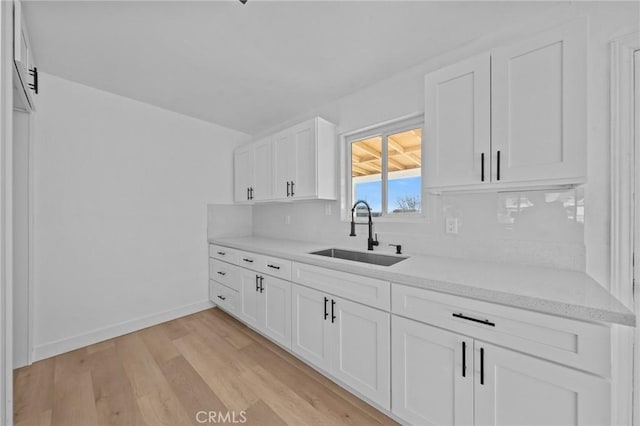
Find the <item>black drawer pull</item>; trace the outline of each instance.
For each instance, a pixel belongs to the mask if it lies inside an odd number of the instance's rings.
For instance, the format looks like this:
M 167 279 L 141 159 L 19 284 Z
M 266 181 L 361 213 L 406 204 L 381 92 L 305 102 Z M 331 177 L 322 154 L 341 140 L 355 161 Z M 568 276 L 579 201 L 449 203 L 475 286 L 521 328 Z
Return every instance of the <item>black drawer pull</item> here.
M 279 270 L 280 268 L 280 266 L 272 265 L 273 264 L 268 264 L 267 266 L 274 269 Z
M 224 300 L 222 301 L 226 300 L 226 297 L 219 295 L 217 297 L 222 300 Z
M 243 258 L 242 260 L 249 263 L 253 263 L 254 261 L 253 259 Z
M 332 299 L 331 302 L 331 321 L 333 324 L 336 318 L 336 317 L 334 313 L 334 308 L 336 303 L 335 300 Z
M 491 322 L 490 321 L 485 319 L 485 320 L 469 317 L 461 313 L 453 313 L 452 316 L 458 318 L 483 324 L 488 326 L 495 327 L 495 323 Z
M 223 256 L 227 255 L 226 254 L 226 252 L 218 251 L 217 254 Z
M 219 271 L 216 273 L 222 276 L 225 276 L 226 274 L 225 272 Z

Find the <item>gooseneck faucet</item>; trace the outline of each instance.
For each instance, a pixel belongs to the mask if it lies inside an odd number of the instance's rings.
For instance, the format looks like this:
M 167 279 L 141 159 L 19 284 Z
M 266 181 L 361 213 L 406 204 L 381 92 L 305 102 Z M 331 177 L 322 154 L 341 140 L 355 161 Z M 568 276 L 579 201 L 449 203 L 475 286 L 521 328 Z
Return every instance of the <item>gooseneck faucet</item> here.
M 373 238 L 373 224 L 372 220 L 371 209 L 367 202 L 363 200 L 359 200 L 354 203 L 351 212 L 352 212 L 351 229 L 350 237 L 356 237 L 355 229 L 355 225 L 368 225 L 368 244 L 367 249 L 372 251 L 374 246 L 378 246 L 379 244 L 376 237 L 375 241 Z M 359 204 L 363 204 L 367 208 L 368 214 L 368 223 L 363 223 L 355 222 L 354 217 L 356 208 Z

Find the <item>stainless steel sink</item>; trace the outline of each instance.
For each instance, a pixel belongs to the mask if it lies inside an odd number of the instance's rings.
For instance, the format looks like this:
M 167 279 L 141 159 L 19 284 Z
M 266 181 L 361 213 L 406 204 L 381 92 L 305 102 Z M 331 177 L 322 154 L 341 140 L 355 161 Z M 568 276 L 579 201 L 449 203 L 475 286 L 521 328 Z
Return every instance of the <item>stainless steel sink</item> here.
M 407 257 L 385 255 L 374 253 L 370 253 L 348 250 L 335 248 L 331 248 L 309 253 L 311 254 L 347 260 L 372 264 L 383 266 L 390 266 L 407 259 Z

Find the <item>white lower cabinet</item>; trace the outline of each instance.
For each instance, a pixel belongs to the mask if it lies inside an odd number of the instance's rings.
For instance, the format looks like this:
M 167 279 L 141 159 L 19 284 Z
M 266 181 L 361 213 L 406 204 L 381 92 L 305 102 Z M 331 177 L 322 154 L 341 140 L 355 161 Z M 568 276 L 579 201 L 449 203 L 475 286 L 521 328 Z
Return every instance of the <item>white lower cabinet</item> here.
M 457 334 L 400 317 L 392 316 L 392 412 L 412 424 L 421 425 L 473 425 L 473 340 Z
M 329 316 L 329 297 L 318 291 L 294 284 L 292 288 L 292 342 L 291 349 L 302 358 L 326 371 L 330 371 L 331 359 L 330 352 L 332 343 L 330 338 L 331 328 L 331 322 L 327 320 Z
M 610 386 L 607 380 L 563 366 L 482 342 L 475 341 L 475 360 L 483 360 L 483 364 L 477 363 L 475 368 L 478 379 L 483 373 L 483 383 L 475 382 L 475 426 L 494 425 L 605 425 L 611 423 L 609 398 Z
M 293 284 L 292 297 L 293 308 L 292 329 L 292 350 L 302 358 L 324 370 L 363 395 L 386 409 L 390 408 L 390 315 L 385 312 L 298 285 Z
M 240 317 L 248 324 L 259 330 L 278 343 L 288 348 L 291 346 L 291 283 L 271 276 L 259 274 L 242 268 L 240 275 Z
M 291 344 L 291 283 L 287 281 L 273 277 L 268 276 L 264 276 L 263 283 L 263 293 L 261 294 L 263 301 L 264 311 L 261 328 L 267 336 L 290 349 Z
M 262 303 L 259 303 L 260 299 L 260 292 L 259 294 L 260 284 L 259 275 L 253 271 L 244 269 L 241 269 L 240 276 L 240 293 L 241 297 L 240 304 L 240 310 L 239 314 L 246 323 L 254 327 L 259 328 L 260 323 L 260 319 L 263 315 Z
M 404 318 L 393 316 L 392 325 L 393 345 L 392 412 L 412 424 L 427 425 L 472 425 L 602 425 L 610 423 L 609 382 L 605 379 L 567 367 Z

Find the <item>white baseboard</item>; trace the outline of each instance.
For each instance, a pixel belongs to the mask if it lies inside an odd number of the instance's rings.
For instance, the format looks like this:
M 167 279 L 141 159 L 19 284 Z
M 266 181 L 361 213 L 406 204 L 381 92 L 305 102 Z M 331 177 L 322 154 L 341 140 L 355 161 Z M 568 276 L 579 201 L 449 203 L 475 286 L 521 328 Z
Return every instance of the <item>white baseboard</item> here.
M 183 306 L 170 310 L 119 323 L 114 325 L 102 328 L 86 333 L 59 340 L 34 347 L 32 356 L 33 362 L 54 356 L 106 340 L 133 332 L 142 329 L 168 321 L 208 309 L 216 305 L 207 300 L 193 304 Z

